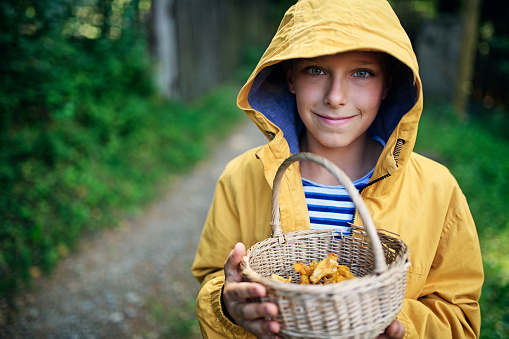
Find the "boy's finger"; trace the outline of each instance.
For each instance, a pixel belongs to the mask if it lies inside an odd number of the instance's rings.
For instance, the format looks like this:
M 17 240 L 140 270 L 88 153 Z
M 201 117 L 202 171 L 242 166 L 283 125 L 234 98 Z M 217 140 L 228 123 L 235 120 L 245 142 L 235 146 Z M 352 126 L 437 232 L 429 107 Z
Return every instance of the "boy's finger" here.
M 386 334 L 391 338 L 403 338 L 405 334 L 405 328 L 403 324 L 399 321 L 398 320 L 394 320 L 389 326 L 386 330 Z
M 384 333 L 379 335 L 376 339 L 400 339 L 404 337 L 406 330 L 404 326 L 400 321 L 396 319 L 387 327 Z
M 233 255 L 240 265 L 240 263 L 245 253 L 246 253 L 246 249 L 244 244 L 240 242 L 238 242 L 234 247 L 233 251 Z
M 240 318 L 248 320 L 254 320 L 267 317 L 268 316 L 276 316 L 278 312 L 277 305 L 271 303 L 265 302 L 267 303 L 238 303 L 233 306 L 234 310 L 238 316 Z
M 279 323 L 272 321 L 268 321 L 260 319 L 261 320 L 256 320 L 245 322 L 244 325 L 247 330 L 255 335 L 260 338 L 277 338 L 274 332 L 279 332 L 280 328 Z
M 240 264 L 245 253 L 245 246 L 241 243 L 237 243 L 234 248 L 230 253 L 228 258 L 226 261 L 224 266 L 225 276 L 227 280 L 241 281 L 240 270 Z
M 232 286 L 225 287 L 223 294 L 224 299 L 229 302 L 245 302 L 246 299 L 257 298 L 265 296 L 266 290 L 263 285 L 256 283 L 243 282 L 238 284 L 233 283 Z

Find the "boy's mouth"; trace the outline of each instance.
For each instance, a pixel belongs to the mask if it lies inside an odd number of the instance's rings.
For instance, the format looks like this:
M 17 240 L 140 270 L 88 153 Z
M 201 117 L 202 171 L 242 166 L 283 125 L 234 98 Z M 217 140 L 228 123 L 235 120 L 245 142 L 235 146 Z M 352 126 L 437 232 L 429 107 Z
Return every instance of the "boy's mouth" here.
M 334 125 L 340 125 L 348 123 L 348 122 L 354 118 L 354 116 L 340 117 L 326 116 L 318 114 L 315 113 L 316 116 L 323 122 L 327 124 Z

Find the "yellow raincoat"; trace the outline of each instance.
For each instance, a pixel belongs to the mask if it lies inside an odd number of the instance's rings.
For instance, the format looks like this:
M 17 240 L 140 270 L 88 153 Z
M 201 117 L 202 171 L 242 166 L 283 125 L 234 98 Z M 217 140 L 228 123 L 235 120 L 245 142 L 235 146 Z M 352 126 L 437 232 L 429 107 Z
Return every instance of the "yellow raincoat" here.
M 298 138 L 304 127 L 295 108 L 295 97 L 289 92 L 280 61 L 298 58 L 308 58 L 354 50 L 379 51 L 389 54 L 401 62 L 401 67 L 392 80 L 389 94 L 383 101 L 376 119 L 368 132 L 385 140 L 386 145 L 376 165 L 371 181 L 361 194 L 378 228 L 397 233 L 410 248 L 411 259 L 405 300 L 398 318 L 406 328 L 405 338 L 472 338 L 480 336 L 480 312 L 478 302 L 484 277 L 477 233 L 465 198 L 454 178 L 445 167 L 413 152 L 423 101 L 417 61 L 409 40 L 392 9 L 385 0 L 302 0 L 289 9 L 270 45 L 238 97 L 238 104 L 268 138 L 268 144 L 249 151 L 230 162 L 219 179 L 192 268 L 193 275 L 203 284 L 197 300 L 197 314 L 204 338 L 249 338 L 253 336 L 229 321 L 222 312 L 220 298 L 224 281 L 223 264 L 237 242 L 242 242 L 248 247 L 270 236 L 271 187 L 278 166 L 290 155 L 299 151 Z M 309 229 L 309 218 L 298 164 L 287 169 L 281 188 L 280 201 L 281 223 L 284 232 Z M 354 223 L 362 224 L 357 215 Z

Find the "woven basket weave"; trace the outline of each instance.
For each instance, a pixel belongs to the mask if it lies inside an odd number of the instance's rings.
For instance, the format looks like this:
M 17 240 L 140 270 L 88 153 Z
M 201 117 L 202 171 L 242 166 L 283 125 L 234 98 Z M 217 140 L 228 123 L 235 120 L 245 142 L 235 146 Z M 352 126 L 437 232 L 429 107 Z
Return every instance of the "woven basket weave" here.
M 248 250 L 241 264 L 245 280 L 261 283 L 267 288 L 267 295 L 260 300 L 276 303 L 279 308 L 279 314 L 272 319 L 281 323 L 281 331 L 278 335 L 287 338 L 374 338 L 383 331 L 395 318 L 401 309 L 405 294 L 407 269 L 410 264 L 408 247 L 398 238 L 384 231 L 377 231 L 369 213 L 359 193 L 347 176 L 331 162 L 314 154 L 304 152 L 293 155 L 283 162 L 278 171 L 274 180 L 272 202 L 272 237 L 257 243 Z M 345 235 L 333 230 L 312 230 L 283 233 L 281 228 L 279 210 L 279 193 L 281 181 L 285 171 L 293 162 L 302 160 L 312 161 L 323 166 L 332 173 L 347 190 L 365 226 L 353 226 L 351 235 Z M 293 265 L 298 261 L 308 264 L 313 260 L 320 261 L 330 252 L 338 254 L 338 263 L 348 266 L 357 279 L 325 285 L 299 285 L 300 274 L 294 271 Z M 272 273 L 285 277 L 292 276 L 293 283 L 286 283 L 269 279 Z

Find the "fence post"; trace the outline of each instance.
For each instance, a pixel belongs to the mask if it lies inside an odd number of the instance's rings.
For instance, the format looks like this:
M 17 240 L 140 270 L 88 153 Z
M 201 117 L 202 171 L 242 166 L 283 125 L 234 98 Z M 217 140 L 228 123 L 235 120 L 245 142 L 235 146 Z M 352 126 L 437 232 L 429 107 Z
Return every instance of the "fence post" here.
M 178 73 L 178 64 L 176 26 L 176 22 L 174 16 L 174 10 L 175 0 L 153 0 L 152 3 L 153 28 L 155 44 L 154 48 L 156 63 L 155 76 L 159 91 L 162 96 L 168 98 L 178 97 L 179 93 L 177 86 Z

